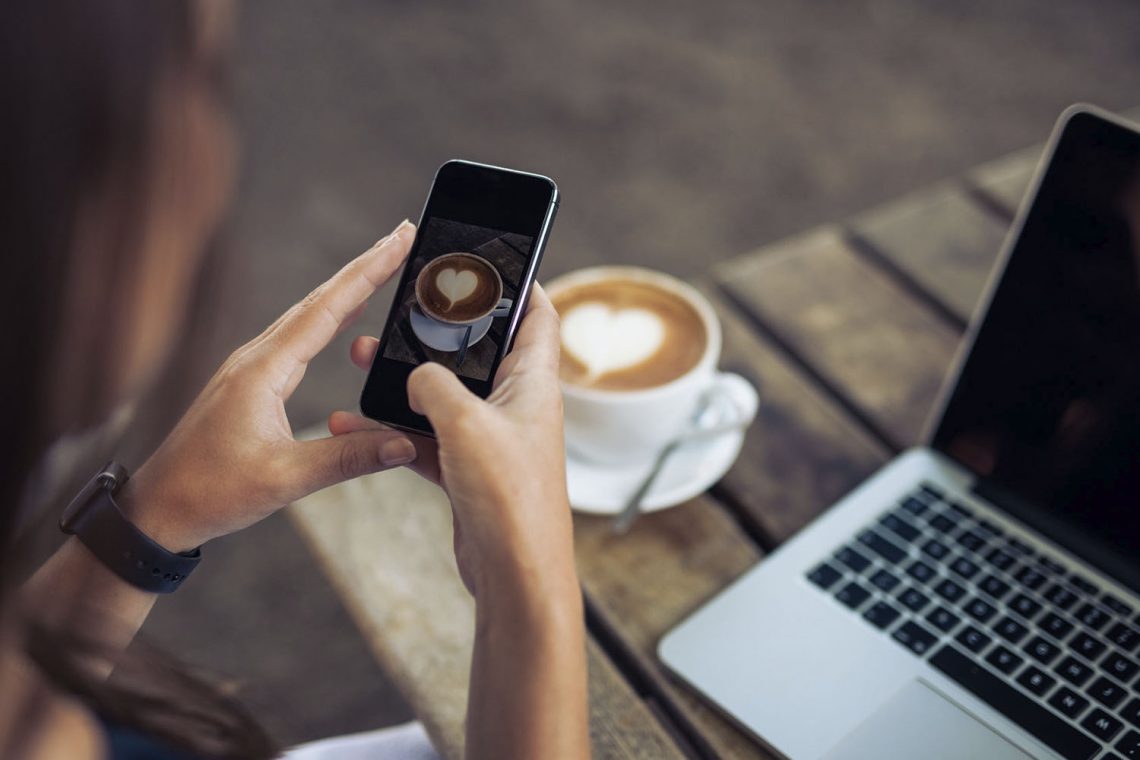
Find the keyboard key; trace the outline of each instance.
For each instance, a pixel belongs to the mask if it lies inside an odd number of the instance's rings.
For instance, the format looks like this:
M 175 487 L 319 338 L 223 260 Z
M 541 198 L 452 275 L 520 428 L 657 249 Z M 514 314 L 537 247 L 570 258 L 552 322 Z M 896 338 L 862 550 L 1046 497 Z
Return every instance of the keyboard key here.
M 979 653 L 987 647 L 991 641 L 991 638 L 978 629 L 972 626 L 967 626 L 955 637 L 958 642 L 972 652 Z
M 884 629 L 894 622 L 901 614 L 899 611 L 884 601 L 878 601 L 867 608 L 863 615 L 863 618 L 879 629 Z
M 1133 697 L 1120 711 L 1120 714 L 1130 723 L 1135 726 L 1140 727 L 1140 698 Z
M 905 646 L 913 652 L 921 656 L 927 652 L 937 641 L 937 637 L 915 622 L 908 621 L 895 630 L 892 634 L 892 638 Z
M 964 611 L 971 617 L 980 622 L 986 622 L 996 614 L 996 608 L 980 598 L 976 597 L 967 602 L 963 607 Z
M 1014 556 L 1001 549 L 993 549 L 986 557 L 987 561 L 999 570 L 1006 571 L 1015 564 L 1016 560 Z
M 1094 662 L 1106 649 L 1106 645 L 1086 633 L 1081 632 L 1070 641 L 1068 646 L 1087 659 Z
M 906 557 L 906 552 L 895 544 L 885 539 L 877 533 L 870 530 L 866 530 L 858 535 L 859 541 L 885 560 L 895 565 Z
M 978 587 L 984 592 L 995 599 L 1000 600 L 1010 589 L 1010 585 L 993 575 L 987 575 L 978 582 Z
M 989 539 L 997 537 L 1003 534 L 1004 531 L 997 525 L 987 520 L 979 518 L 977 521 L 976 529 Z
M 1123 726 L 1122 722 L 1101 709 L 1096 707 L 1080 724 L 1101 741 L 1109 741 L 1120 731 Z
M 869 581 L 873 585 L 885 592 L 890 592 L 901 582 L 895 575 L 884 569 L 880 569 L 870 576 Z
M 1067 570 L 1065 566 L 1055 561 L 1048 557 L 1042 555 L 1038 557 L 1037 563 L 1041 568 L 1050 573 L 1063 575 Z
M 940 513 L 928 517 L 928 524 L 935 530 L 942 533 L 948 533 L 952 531 L 956 528 L 956 523 L 945 515 Z
M 929 556 L 935 559 L 942 559 L 948 555 L 949 549 L 946 545 L 936 539 L 928 539 L 921 547 L 922 551 Z
M 1037 696 L 1042 696 L 1056 683 L 1056 679 L 1048 675 L 1043 671 L 1031 665 L 1024 669 L 1018 677 L 1016 681 Z
M 1026 543 L 1016 538 L 1011 537 L 1007 543 L 1007 547 L 1014 553 L 1023 556 L 1031 556 L 1034 552 L 1033 547 Z
M 1123 681 L 1130 681 L 1140 670 L 1140 664 L 1124 656 L 1117 652 L 1111 652 L 1100 665 L 1100 668 L 1111 675 Z
M 960 618 L 944 607 L 938 607 L 925 618 L 930 624 L 944 632 L 950 632 L 960 622 Z
M 972 552 L 976 552 L 985 545 L 986 539 L 981 535 L 972 531 L 966 531 L 957 538 L 958 544 Z
M 964 557 L 961 556 L 954 559 L 949 566 L 951 571 L 964 578 L 969 579 L 978 573 L 980 568 L 975 563 Z
M 1003 646 L 997 646 L 986 658 L 987 662 L 993 665 L 1000 671 L 1006 674 L 1010 674 L 1020 666 L 1024 660 L 1020 657 L 1010 650 Z
M 1036 636 L 1027 643 L 1023 648 L 1028 654 L 1040 663 L 1047 665 L 1055 659 L 1060 653 L 1060 649 L 1055 644 L 1040 636 Z
M 914 612 L 918 612 L 925 608 L 929 602 L 929 598 L 918 590 L 912 587 L 909 587 L 902 592 L 897 597 L 901 604 Z
M 959 502 L 949 502 L 948 505 L 949 509 L 945 513 L 953 519 L 958 519 L 972 517 L 974 513 L 972 510 Z
M 920 531 L 901 518 L 893 514 L 888 514 L 881 519 L 880 523 L 885 527 L 892 531 L 898 536 L 907 541 L 913 541 L 921 535 Z
M 1126 691 L 1124 687 L 1105 677 L 1098 677 L 1086 691 L 1092 698 L 1100 702 L 1110 708 L 1114 708 L 1126 697 Z
M 1099 593 L 1099 587 L 1078 574 L 1074 573 L 1069 578 L 1070 584 L 1079 590 L 1090 595 L 1095 595 Z
M 1042 609 L 1041 605 L 1025 594 L 1016 594 L 1008 603 L 1009 608 L 1027 620 L 1032 620 L 1035 615 Z
M 1030 733 L 1043 743 L 1065 758 L 1091 758 L 1100 748 L 1096 742 L 1015 688 L 991 673 L 951 646 L 944 646 L 929 660 L 933 665 L 950 678 Z
M 1077 717 L 1090 703 L 1089 701 L 1067 687 L 1062 687 L 1049 699 L 1049 704 L 1068 717 L 1073 718 Z
M 930 484 L 921 484 L 920 489 L 925 496 L 940 500 L 945 498 L 945 493 L 939 488 Z
M 936 570 L 929 565 L 921 561 L 914 561 L 907 569 L 907 573 L 915 579 L 923 583 L 927 583 L 937 576 Z
M 1077 596 L 1070 590 L 1058 584 L 1054 584 L 1043 594 L 1044 598 L 1061 609 L 1068 610 L 1073 604 L 1077 600 Z
M 842 577 L 842 573 L 827 563 L 823 563 L 807 574 L 807 579 L 824 590 L 829 588 Z
M 1056 613 L 1050 612 L 1040 619 L 1037 624 L 1041 629 L 1049 634 L 1059 641 L 1064 639 L 1073 629 L 1075 626 Z
M 1098 630 L 1102 627 L 1109 621 L 1110 617 L 1106 612 L 1099 608 L 1090 604 L 1085 604 L 1075 613 L 1077 618 L 1085 625 L 1094 630 Z
M 1116 744 L 1115 747 L 1125 758 L 1140 758 L 1140 732 L 1133 730 L 1129 730 L 1124 735 Z M 1105 757 L 1105 760 L 1109 760 L 1112 756 Z
M 848 607 L 852 609 L 856 609 L 861 605 L 871 596 L 870 592 L 865 589 L 855 582 L 850 582 L 844 586 L 835 594 L 835 598 Z
M 954 602 L 961 598 L 966 592 L 963 587 L 948 578 L 944 578 L 934 587 L 934 591 L 948 601 Z
M 1131 652 L 1140 641 L 1140 632 L 1124 623 L 1116 623 L 1106 634 L 1109 640 L 1125 651 Z
M 1083 685 L 1092 675 L 1092 669 L 1079 661 L 1075 658 L 1070 656 L 1065 658 L 1054 670 L 1062 677 L 1077 686 Z
M 1014 576 L 1020 583 L 1030 589 L 1035 590 L 1041 587 L 1046 581 L 1046 576 L 1031 566 L 1025 565 Z
M 913 515 L 918 516 L 929 510 L 926 503 L 913 497 L 907 497 L 900 505 L 902 509 Z
M 1133 611 L 1132 607 L 1116 597 L 1107 593 L 1101 597 L 1101 602 L 1105 607 L 1121 616 L 1126 617 L 1131 615 Z
M 1002 618 L 993 626 L 993 630 L 1000 636 L 1010 642 L 1015 644 L 1023 638 L 1028 633 L 1028 629 L 1023 625 L 1012 618 L 1007 616 Z
M 857 573 L 863 572 L 870 564 L 870 560 L 852 547 L 847 546 L 842 548 L 836 552 L 835 557 L 838 561 L 845 565 Z

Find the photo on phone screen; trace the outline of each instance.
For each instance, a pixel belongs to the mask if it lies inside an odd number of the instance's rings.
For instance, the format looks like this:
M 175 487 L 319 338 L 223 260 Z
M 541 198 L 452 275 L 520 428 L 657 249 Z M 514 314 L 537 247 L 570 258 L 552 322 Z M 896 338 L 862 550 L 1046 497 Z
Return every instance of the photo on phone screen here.
M 533 240 L 530 236 L 434 217 L 426 222 L 417 251 L 409 262 L 410 274 L 397 297 L 397 306 L 383 354 L 384 358 L 415 365 L 430 361 L 439 363 L 463 377 L 483 382 L 491 378 L 496 358 L 505 341 L 509 315 L 519 295 L 519 289 L 529 262 Z

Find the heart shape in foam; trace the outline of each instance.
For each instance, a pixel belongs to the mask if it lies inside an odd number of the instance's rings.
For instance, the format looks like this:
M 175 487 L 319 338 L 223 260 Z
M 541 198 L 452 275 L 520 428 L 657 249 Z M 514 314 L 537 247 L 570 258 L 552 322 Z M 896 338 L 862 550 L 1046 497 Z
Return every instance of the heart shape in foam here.
M 449 267 L 438 272 L 435 281 L 436 287 L 443 296 L 449 300 L 449 309 L 469 297 L 475 292 L 478 284 L 477 274 L 469 270 L 458 271 L 453 268 Z
M 660 318 L 648 310 L 639 308 L 614 309 L 603 303 L 587 302 L 570 309 L 561 319 L 561 341 L 566 350 L 585 366 L 590 375 L 595 377 L 611 372 L 634 366 L 651 357 L 660 348 L 665 336 L 665 328 Z

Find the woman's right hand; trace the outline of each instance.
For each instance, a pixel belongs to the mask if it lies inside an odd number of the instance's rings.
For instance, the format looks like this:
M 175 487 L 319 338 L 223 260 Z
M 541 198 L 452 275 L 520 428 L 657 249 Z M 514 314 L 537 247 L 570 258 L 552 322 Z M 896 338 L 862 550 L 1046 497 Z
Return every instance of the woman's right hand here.
M 566 488 L 558 366 L 560 345 L 558 315 L 540 286 L 535 286 L 512 351 L 498 369 L 492 394 L 484 401 L 467 389 L 453 373 L 437 363 L 423 364 L 412 373 L 408 382 L 409 405 L 431 421 L 437 441 L 416 437 L 417 457 L 414 467 L 424 476 L 437 481 L 446 491 L 453 506 L 457 562 L 466 585 L 478 601 L 495 592 L 526 593 L 527 598 L 562 598 L 579 595 L 573 559 L 572 528 Z M 335 435 L 379 427 L 378 423 L 353 414 L 338 411 L 329 418 L 329 430 Z M 354 362 L 364 370 L 370 366 L 378 345 L 375 338 L 359 337 L 350 350 Z

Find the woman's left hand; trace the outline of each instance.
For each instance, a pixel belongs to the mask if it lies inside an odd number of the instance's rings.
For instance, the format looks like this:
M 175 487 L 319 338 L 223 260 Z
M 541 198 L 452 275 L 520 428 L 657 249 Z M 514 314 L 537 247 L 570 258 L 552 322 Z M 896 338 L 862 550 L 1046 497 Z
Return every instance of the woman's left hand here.
M 162 445 L 128 482 L 120 497 L 121 506 L 135 525 L 171 551 L 185 551 L 258 522 L 285 504 L 338 482 L 411 462 L 417 451 L 404 433 L 376 428 L 312 441 L 295 441 L 284 405 L 302 379 L 309 362 L 362 311 L 368 299 L 405 260 L 414 237 L 415 226 L 406 222 L 290 309 L 257 338 L 235 351 L 216 373 Z

